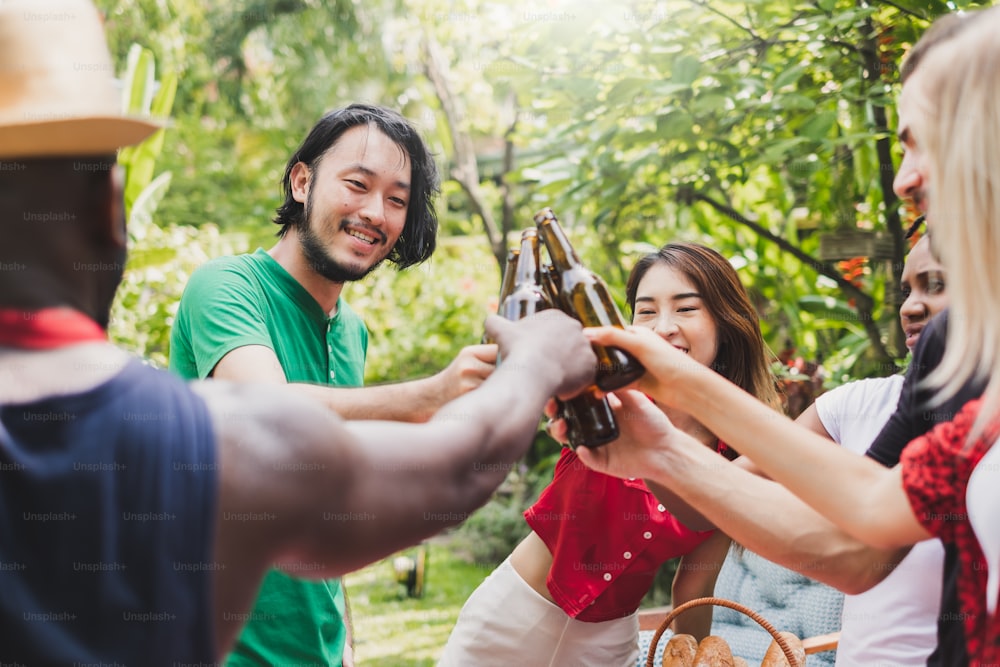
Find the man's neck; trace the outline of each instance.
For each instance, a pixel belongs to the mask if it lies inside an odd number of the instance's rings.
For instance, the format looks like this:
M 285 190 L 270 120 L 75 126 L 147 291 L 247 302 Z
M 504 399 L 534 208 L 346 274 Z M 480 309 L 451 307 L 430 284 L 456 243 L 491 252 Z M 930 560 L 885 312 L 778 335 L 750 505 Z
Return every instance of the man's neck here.
M 296 230 L 292 226 L 267 253 L 282 266 L 317 302 L 325 312 L 332 316 L 335 313 L 337 302 L 345 284 L 331 281 L 318 273 L 309 266 L 303 254 Z

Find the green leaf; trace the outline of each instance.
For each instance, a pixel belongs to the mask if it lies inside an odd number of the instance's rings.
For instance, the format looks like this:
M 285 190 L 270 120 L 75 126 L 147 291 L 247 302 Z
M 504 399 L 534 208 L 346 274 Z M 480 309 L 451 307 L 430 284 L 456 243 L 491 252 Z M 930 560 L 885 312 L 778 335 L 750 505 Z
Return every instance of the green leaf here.
M 169 188 L 171 177 L 171 172 L 163 172 L 149 183 L 134 200 L 130 215 L 130 225 L 133 221 L 151 223 L 153 219 L 153 215 Z
M 652 97 L 658 97 L 667 101 L 677 98 L 686 98 L 692 91 L 692 87 L 691 83 L 681 83 L 665 80 L 653 83 L 649 88 Z
M 631 105 L 636 97 L 645 95 L 649 89 L 649 80 L 638 78 L 628 78 L 617 82 L 607 94 L 606 100 L 612 104 L 622 104 Z
M 801 134 L 815 141 L 820 141 L 829 136 L 831 130 L 837 122 L 838 118 L 837 113 L 833 111 L 825 111 L 814 116 L 805 122 L 800 129 Z
M 150 107 L 149 112 L 153 117 L 162 118 L 169 116 L 174 103 L 177 89 L 178 79 L 175 72 L 169 72 L 160 82 L 160 86 L 153 98 Z
M 775 108 L 780 109 L 793 111 L 798 110 L 813 110 L 816 106 L 816 102 L 811 98 L 803 94 L 793 93 L 775 95 L 774 104 Z
M 123 105 L 125 113 L 136 115 L 148 115 L 152 99 L 155 82 L 155 66 L 152 53 L 148 50 L 134 43 L 129 51 L 126 72 L 123 82 Z
M 671 79 L 674 83 L 690 85 L 695 81 L 699 74 L 701 67 L 700 61 L 694 56 L 683 55 L 674 60 L 671 75 Z
M 777 91 L 786 86 L 792 85 L 798 82 L 806 70 L 805 64 L 798 64 L 787 68 L 778 74 L 773 83 L 773 89 Z
M 674 110 L 657 117 L 657 134 L 665 138 L 687 137 L 691 134 L 693 126 L 693 120 L 690 114 L 682 110 Z
M 796 149 L 809 141 L 802 137 L 794 137 L 789 139 L 781 139 L 769 144 L 761 156 L 761 161 L 765 163 L 784 164 L 792 156 L 798 153 Z
M 708 113 L 712 112 L 723 113 L 729 109 L 729 99 L 727 95 L 719 93 L 707 93 L 702 95 L 698 95 L 693 101 L 692 106 L 692 111 L 696 114 Z

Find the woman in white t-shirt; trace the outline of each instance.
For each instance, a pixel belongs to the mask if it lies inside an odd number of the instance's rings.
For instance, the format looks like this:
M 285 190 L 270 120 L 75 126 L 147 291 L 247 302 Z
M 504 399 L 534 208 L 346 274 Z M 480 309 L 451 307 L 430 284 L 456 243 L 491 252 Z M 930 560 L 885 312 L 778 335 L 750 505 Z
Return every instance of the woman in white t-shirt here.
M 936 628 L 941 596 L 941 578 L 944 550 L 939 539 L 917 543 L 891 574 L 876 586 L 861 594 L 845 596 L 842 617 L 841 639 L 838 647 L 837 666 L 878 665 L 923 666 L 937 644 Z M 845 384 L 822 395 L 798 418 L 798 422 L 860 454 L 864 454 L 896 407 L 903 381 L 902 374 L 888 377 L 867 379 Z M 912 350 L 929 319 L 948 306 L 944 269 L 931 254 L 929 241 L 925 235 L 915 244 L 909 254 L 901 279 L 901 289 L 905 298 L 900 308 L 900 319 L 908 348 Z M 924 582 L 914 587 L 914 581 Z

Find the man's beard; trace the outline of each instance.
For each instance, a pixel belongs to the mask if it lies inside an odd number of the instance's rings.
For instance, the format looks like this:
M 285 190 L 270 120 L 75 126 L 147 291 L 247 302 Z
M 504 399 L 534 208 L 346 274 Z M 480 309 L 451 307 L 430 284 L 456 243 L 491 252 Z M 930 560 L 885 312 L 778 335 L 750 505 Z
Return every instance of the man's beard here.
M 374 263 L 369 267 L 349 266 L 335 260 L 327 251 L 323 242 L 316 233 L 312 224 L 312 191 L 310 190 L 304 210 L 297 226 L 299 241 L 308 266 L 313 270 L 331 282 L 342 283 L 360 280 L 376 269 L 383 262 L 384 258 Z

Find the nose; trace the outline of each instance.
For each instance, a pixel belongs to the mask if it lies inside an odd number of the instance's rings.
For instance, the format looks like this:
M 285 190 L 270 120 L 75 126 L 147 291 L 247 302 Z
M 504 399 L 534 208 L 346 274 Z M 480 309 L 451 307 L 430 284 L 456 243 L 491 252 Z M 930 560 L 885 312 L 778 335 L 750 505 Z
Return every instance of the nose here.
M 678 332 L 678 328 L 674 319 L 670 315 L 669 313 L 661 313 L 657 319 L 653 327 L 654 332 L 667 340 L 673 337 Z
M 916 164 L 916 158 L 913 151 L 909 151 L 904 154 L 898 171 L 893 182 L 893 191 L 900 199 L 912 199 L 922 185 L 922 181 L 921 176 Z
M 364 200 L 358 214 L 362 221 L 375 226 L 381 226 L 385 221 L 385 205 L 382 196 L 377 193 L 370 193 Z
M 903 323 L 920 321 L 928 317 L 929 312 L 927 307 L 919 292 L 915 290 L 909 294 L 900 307 L 900 316 Z

